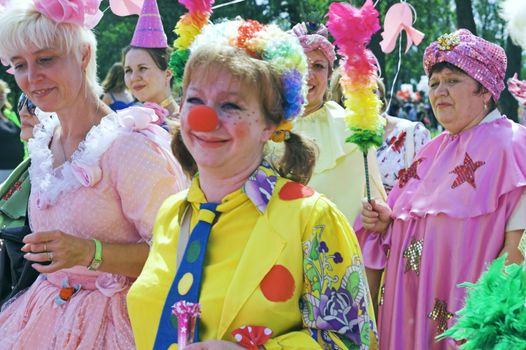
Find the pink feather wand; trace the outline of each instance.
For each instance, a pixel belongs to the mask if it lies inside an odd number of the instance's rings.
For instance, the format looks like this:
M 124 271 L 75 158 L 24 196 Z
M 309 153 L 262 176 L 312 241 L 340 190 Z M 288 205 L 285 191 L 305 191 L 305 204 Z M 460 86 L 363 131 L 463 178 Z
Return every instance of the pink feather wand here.
M 380 116 L 380 109 L 381 103 L 374 91 L 377 87 L 376 78 L 376 60 L 373 54 L 366 47 L 369 43 L 373 34 L 380 29 L 380 25 L 377 11 L 374 7 L 371 0 L 366 0 L 365 4 L 359 9 L 345 3 L 332 3 L 329 8 L 327 27 L 334 38 L 338 52 L 343 58 L 342 76 L 340 82 L 345 100 L 347 126 L 352 133 L 345 141 L 357 144 L 363 154 L 366 179 L 367 198 L 371 202 L 367 153 L 371 147 L 377 147 L 382 144 L 385 123 L 385 119 Z

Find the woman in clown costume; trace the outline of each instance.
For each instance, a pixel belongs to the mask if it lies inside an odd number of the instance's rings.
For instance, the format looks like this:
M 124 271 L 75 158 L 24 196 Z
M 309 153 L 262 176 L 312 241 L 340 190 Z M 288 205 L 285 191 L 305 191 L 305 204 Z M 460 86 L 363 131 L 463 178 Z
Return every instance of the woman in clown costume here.
M 272 349 L 376 349 L 375 320 L 360 251 L 354 234 L 346 219 L 330 201 L 307 186 L 315 162 L 313 145 L 289 130 L 291 121 L 302 113 L 307 66 L 303 51 L 297 39 L 272 25 L 262 25 L 254 21 L 237 20 L 215 25 L 207 25 L 191 46 L 189 59 L 184 72 L 181 125 L 174 137 L 172 148 L 185 170 L 194 176 L 190 189 L 168 199 L 159 212 L 153 235 L 152 249 L 144 269 L 128 294 L 128 308 L 138 349 L 177 349 L 178 339 L 177 320 L 171 311 L 174 304 L 182 301 L 200 304 L 201 310 L 192 344 L 184 349 L 240 349 L 244 347 Z M 286 151 L 283 158 L 272 164 L 265 159 L 264 146 L 270 138 L 285 145 Z

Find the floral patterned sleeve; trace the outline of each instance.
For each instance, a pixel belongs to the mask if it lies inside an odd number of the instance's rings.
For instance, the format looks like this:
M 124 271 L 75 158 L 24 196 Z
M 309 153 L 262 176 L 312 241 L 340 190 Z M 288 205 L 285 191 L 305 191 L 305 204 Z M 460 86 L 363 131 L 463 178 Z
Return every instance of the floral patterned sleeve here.
M 414 137 L 413 137 L 415 145 L 414 144 L 415 155 L 419 152 L 422 147 L 431 140 L 431 138 L 430 131 L 421 123 L 417 123 L 414 128 Z
M 323 197 L 318 201 L 316 211 L 317 215 L 313 215 L 305 233 L 303 245 L 304 265 L 304 292 L 300 305 L 302 310 L 304 326 L 308 331 L 313 339 L 324 349 L 377 349 L 377 341 L 376 326 L 370 293 L 368 286 L 361 252 L 355 234 L 345 218 L 333 204 Z

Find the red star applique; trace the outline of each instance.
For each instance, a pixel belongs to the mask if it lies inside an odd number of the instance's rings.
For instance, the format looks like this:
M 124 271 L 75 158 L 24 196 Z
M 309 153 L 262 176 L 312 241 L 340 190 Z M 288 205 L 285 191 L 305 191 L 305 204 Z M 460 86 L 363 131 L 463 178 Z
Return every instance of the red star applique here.
M 409 168 L 405 169 L 401 169 L 398 174 L 399 187 L 402 188 L 406 185 L 411 178 L 420 179 L 417 173 L 417 169 L 418 165 L 426 158 L 419 158 L 413 162 Z
M 13 185 L 8 191 L 2 198 L 2 199 L 6 201 L 17 191 L 21 189 L 22 182 L 20 181 L 16 181 Z
M 475 163 L 466 151 L 465 155 L 463 165 L 456 166 L 454 170 L 449 173 L 456 173 L 457 177 L 451 186 L 452 190 L 453 189 L 459 186 L 465 182 L 469 183 L 473 188 L 476 188 L 475 179 L 475 171 L 486 163 L 483 161 L 476 161 Z

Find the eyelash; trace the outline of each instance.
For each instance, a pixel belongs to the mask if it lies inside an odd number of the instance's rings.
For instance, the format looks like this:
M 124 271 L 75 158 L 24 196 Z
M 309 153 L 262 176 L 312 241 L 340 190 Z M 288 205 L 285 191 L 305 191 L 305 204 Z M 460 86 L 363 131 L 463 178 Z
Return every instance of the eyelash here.
M 242 109 L 236 104 L 234 103 L 224 103 L 221 107 L 225 109 L 229 109 L 240 110 Z
M 241 110 L 242 108 L 238 105 L 234 103 L 230 102 L 225 102 L 227 103 L 223 103 L 221 106 L 222 109 L 226 109 Z M 192 104 L 204 104 L 204 103 L 200 98 L 194 97 L 191 97 L 187 98 L 186 102 Z
M 46 57 L 41 57 L 37 59 L 38 64 L 43 65 L 47 64 L 52 62 L 54 58 L 51 56 L 44 56 Z M 22 69 L 26 66 L 25 63 L 20 63 L 18 64 L 14 64 L 13 67 L 17 71 Z
M 53 57 L 49 57 L 45 56 L 47 57 L 42 57 L 38 59 L 39 63 L 42 63 L 43 64 L 51 62 L 53 59 Z
M 187 102 L 191 104 L 204 104 L 202 100 L 198 98 L 194 97 L 190 97 L 188 98 L 187 98 L 186 102 Z
M 313 69 L 318 70 L 324 70 L 326 68 L 325 65 L 321 64 L 313 64 L 312 67 Z
M 449 79 L 445 81 L 447 82 L 445 83 L 450 84 L 455 84 L 459 82 L 457 79 Z M 429 85 L 431 88 L 435 88 L 438 84 L 438 82 L 434 82 Z

